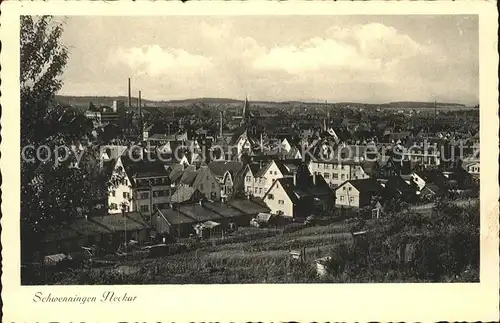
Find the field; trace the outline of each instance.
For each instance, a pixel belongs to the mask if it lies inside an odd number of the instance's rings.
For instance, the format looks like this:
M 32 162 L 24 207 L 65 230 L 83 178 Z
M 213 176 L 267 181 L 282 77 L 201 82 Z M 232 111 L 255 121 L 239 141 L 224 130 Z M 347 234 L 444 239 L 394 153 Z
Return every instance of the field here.
M 328 255 L 336 244 L 352 244 L 352 236 L 349 232 L 350 227 L 342 223 L 334 223 L 325 226 L 305 227 L 297 227 L 291 232 L 284 232 L 280 229 L 247 228 L 241 228 L 227 239 L 211 243 L 205 243 L 189 251 L 167 256 L 155 258 L 146 258 L 138 260 L 121 260 L 118 267 L 83 270 L 78 270 L 79 274 L 74 273 L 58 280 L 58 284 L 86 284 L 119 283 L 164 284 L 198 284 L 235 283 L 296 283 L 316 280 L 315 259 Z M 291 258 L 290 250 L 301 250 L 305 247 L 305 258 L 303 262 Z

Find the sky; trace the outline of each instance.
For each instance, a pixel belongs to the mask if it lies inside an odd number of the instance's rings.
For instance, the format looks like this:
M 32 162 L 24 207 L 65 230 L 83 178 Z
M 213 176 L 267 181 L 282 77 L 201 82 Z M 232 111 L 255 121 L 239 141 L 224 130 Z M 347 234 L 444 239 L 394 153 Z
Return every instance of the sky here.
M 132 78 L 132 95 L 141 90 L 143 99 L 166 100 L 211 97 L 258 100 L 283 101 L 293 100 L 310 101 L 381 103 L 395 101 L 432 101 L 477 104 L 479 99 L 478 16 L 419 15 L 390 16 L 172 16 L 150 17 L 114 17 L 82 16 L 58 17 L 66 23 L 62 41 L 69 48 L 70 56 L 63 77 L 64 85 L 59 94 L 68 95 L 115 96 L 127 95 L 127 78 Z

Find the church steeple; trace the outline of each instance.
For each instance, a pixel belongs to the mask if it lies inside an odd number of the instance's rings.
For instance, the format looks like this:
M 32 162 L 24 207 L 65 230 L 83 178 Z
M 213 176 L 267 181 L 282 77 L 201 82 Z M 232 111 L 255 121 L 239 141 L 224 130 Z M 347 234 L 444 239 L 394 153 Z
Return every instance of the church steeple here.
M 250 114 L 249 107 L 250 109 L 248 98 L 246 95 L 243 107 L 242 116 L 242 122 L 241 120 L 242 125 L 248 125 L 251 116 Z

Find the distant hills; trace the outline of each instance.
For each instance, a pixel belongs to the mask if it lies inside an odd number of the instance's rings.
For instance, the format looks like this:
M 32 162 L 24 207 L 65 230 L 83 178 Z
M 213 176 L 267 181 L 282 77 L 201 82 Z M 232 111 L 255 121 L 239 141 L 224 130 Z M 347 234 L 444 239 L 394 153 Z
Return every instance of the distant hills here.
M 243 100 L 230 99 L 226 98 L 194 98 L 192 99 L 176 100 L 162 101 L 141 99 L 144 106 L 167 107 L 183 107 L 190 106 L 194 104 L 215 105 L 238 105 L 243 103 Z M 115 99 L 127 103 L 129 98 L 125 96 L 73 96 L 57 95 L 55 100 L 64 105 L 69 105 L 80 108 L 88 107 L 90 101 L 95 105 L 111 105 Z M 334 105 L 340 107 L 345 107 L 349 106 L 353 107 L 395 109 L 429 109 L 434 108 L 434 102 L 400 101 L 380 104 L 370 104 L 351 102 L 346 102 L 328 103 L 328 105 Z M 317 103 L 294 101 L 273 102 L 269 101 L 251 101 L 253 105 L 265 107 L 280 107 L 304 105 L 315 106 L 323 105 L 323 103 Z M 437 109 L 461 109 L 472 108 L 462 104 L 454 103 L 436 102 Z M 132 105 L 136 106 L 138 98 L 132 96 Z

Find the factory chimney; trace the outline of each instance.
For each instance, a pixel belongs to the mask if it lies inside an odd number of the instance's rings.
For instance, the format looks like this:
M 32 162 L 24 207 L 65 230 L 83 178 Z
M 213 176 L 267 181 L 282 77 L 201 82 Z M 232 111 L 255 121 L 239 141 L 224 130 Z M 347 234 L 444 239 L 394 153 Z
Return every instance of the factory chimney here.
M 219 133 L 220 137 L 221 139 L 223 135 L 223 111 L 220 111 L 220 135 Z
M 141 96 L 141 92 L 139 89 L 138 98 L 138 105 L 139 123 L 139 127 L 141 139 L 142 139 L 144 130 L 143 125 L 142 107 Z
M 130 110 L 131 106 L 131 80 L 132 79 L 128 78 L 128 107 Z

